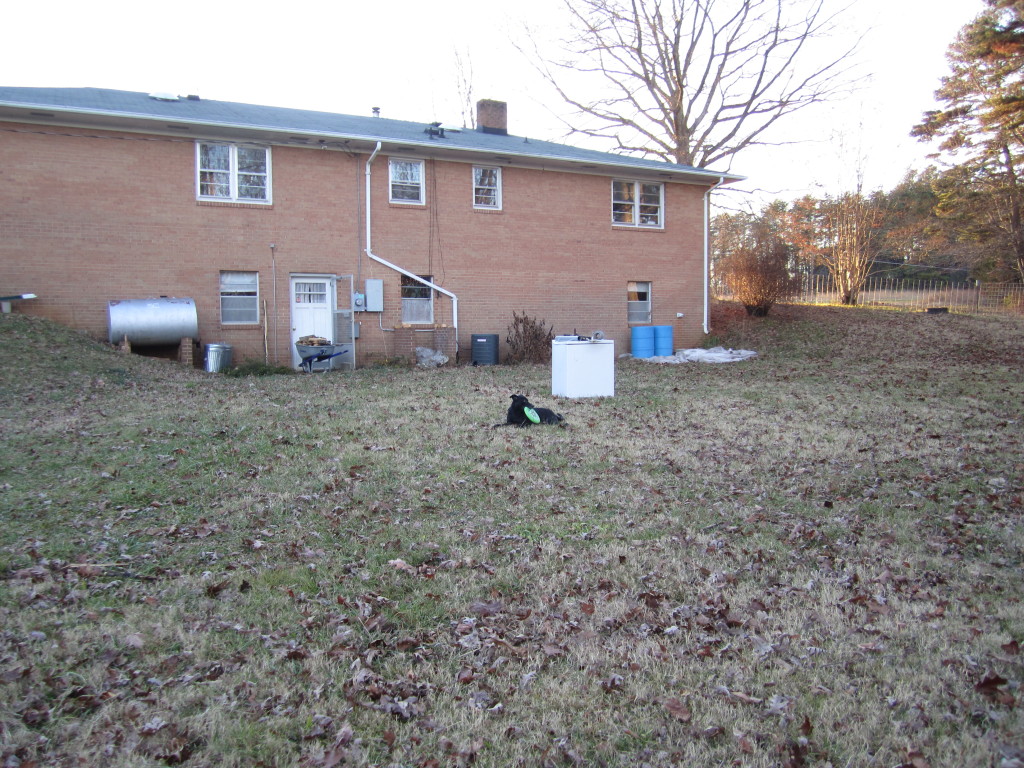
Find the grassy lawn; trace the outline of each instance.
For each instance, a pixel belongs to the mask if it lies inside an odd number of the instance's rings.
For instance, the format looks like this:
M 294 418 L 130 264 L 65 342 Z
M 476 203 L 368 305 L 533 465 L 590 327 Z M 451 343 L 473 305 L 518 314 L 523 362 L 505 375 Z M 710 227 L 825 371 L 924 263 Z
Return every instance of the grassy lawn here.
M 759 351 L 752 361 L 722 365 L 617 361 L 615 399 L 554 400 L 548 367 L 373 368 L 347 373 L 233 378 L 123 354 L 41 320 L 0 317 L 0 765 L 7 766 L 659 766 L 1024 766 L 1022 560 L 1024 496 L 1024 319 L 781 306 L 759 321 L 728 305 L 715 308 L 713 342 Z M 564 414 L 567 428 L 493 429 L 515 391 Z

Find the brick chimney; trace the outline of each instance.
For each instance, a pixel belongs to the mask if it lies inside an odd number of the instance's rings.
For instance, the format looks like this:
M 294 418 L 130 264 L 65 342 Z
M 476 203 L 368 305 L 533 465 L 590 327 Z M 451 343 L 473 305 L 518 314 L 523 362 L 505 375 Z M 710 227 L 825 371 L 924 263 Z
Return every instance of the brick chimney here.
M 503 135 L 507 135 L 507 102 L 486 99 L 482 99 L 477 102 L 477 130 L 485 133 Z

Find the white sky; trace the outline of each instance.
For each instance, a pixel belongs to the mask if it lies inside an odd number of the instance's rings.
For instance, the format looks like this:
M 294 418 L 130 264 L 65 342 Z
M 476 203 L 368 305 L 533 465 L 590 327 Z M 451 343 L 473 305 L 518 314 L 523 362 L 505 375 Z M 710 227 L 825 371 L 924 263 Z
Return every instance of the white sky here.
M 385 117 L 459 124 L 462 120 L 455 61 L 457 51 L 472 68 L 472 97 L 508 101 L 510 133 L 560 141 L 564 133 L 556 116 L 570 114 L 512 42 L 522 36 L 524 20 L 546 34 L 557 35 L 558 0 L 517 0 L 513 4 L 479 0 L 316 0 L 293 4 L 234 0 L 183 0 L 170 4 L 122 0 L 55 0 L 48 2 L 11 4 L 4 12 L 5 40 L 0 49 L 0 83 L 9 86 L 88 87 L 198 94 L 203 98 L 368 115 L 378 105 Z M 910 167 L 923 168 L 928 147 L 909 137 L 909 130 L 933 104 L 932 94 L 949 67 L 943 55 L 959 29 L 983 9 L 983 0 L 854 0 L 848 26 L 849 39 L 836 38 L 837 47 L 862 34 L 861 72 L 870 76 L 861 91 L 841 103 L 800 113 L 783 125 L 781 135 L 801 142 L 796 146 L 753 149 L 738 156 L 730 170 L 751 177 L 744 187 L 755 191 L 747 204 L 773 198 L 792 199 L 806 193 L 819 195 L 852 188 L 859 169 L 867 189 L 893 187 Z

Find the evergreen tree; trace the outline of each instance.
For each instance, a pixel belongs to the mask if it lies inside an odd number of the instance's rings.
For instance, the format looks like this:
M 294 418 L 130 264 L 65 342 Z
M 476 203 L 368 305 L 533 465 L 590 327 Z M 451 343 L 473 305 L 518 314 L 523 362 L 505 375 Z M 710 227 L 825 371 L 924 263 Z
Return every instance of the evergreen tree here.
M 912 134 L 927 141 L 939 141 L 939 149 L 951 157 L 954 164 L 936 186 L 940 199 L 937 211 L 955 225 L 960 240 L 985 244 L 994 261 L 992 272 L 1013 274 L 1020 281 L 1024 276 L 1024 160 L 1024 0 L 987 0 L 988 8 L 960 32 L 948 54 L 952 72 L 943 79 L 936 95 L 945 108 L 926 113 L 922 122 L 912 130 Z

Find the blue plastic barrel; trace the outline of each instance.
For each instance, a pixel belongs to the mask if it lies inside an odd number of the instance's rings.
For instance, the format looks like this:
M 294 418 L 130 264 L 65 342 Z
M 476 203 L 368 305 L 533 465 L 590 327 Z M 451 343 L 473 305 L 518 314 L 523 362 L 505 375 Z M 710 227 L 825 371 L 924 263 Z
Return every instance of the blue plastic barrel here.
M 636 358 L 648 358 L 654 356 L 655 346 L 655 326 L 634 326 L 631 330 L 631 353 Z
M 674 354 L 673 343 L 673 328 L 670 324 L 665 326 L 654 326 L 654 356 L 670 356 Z

